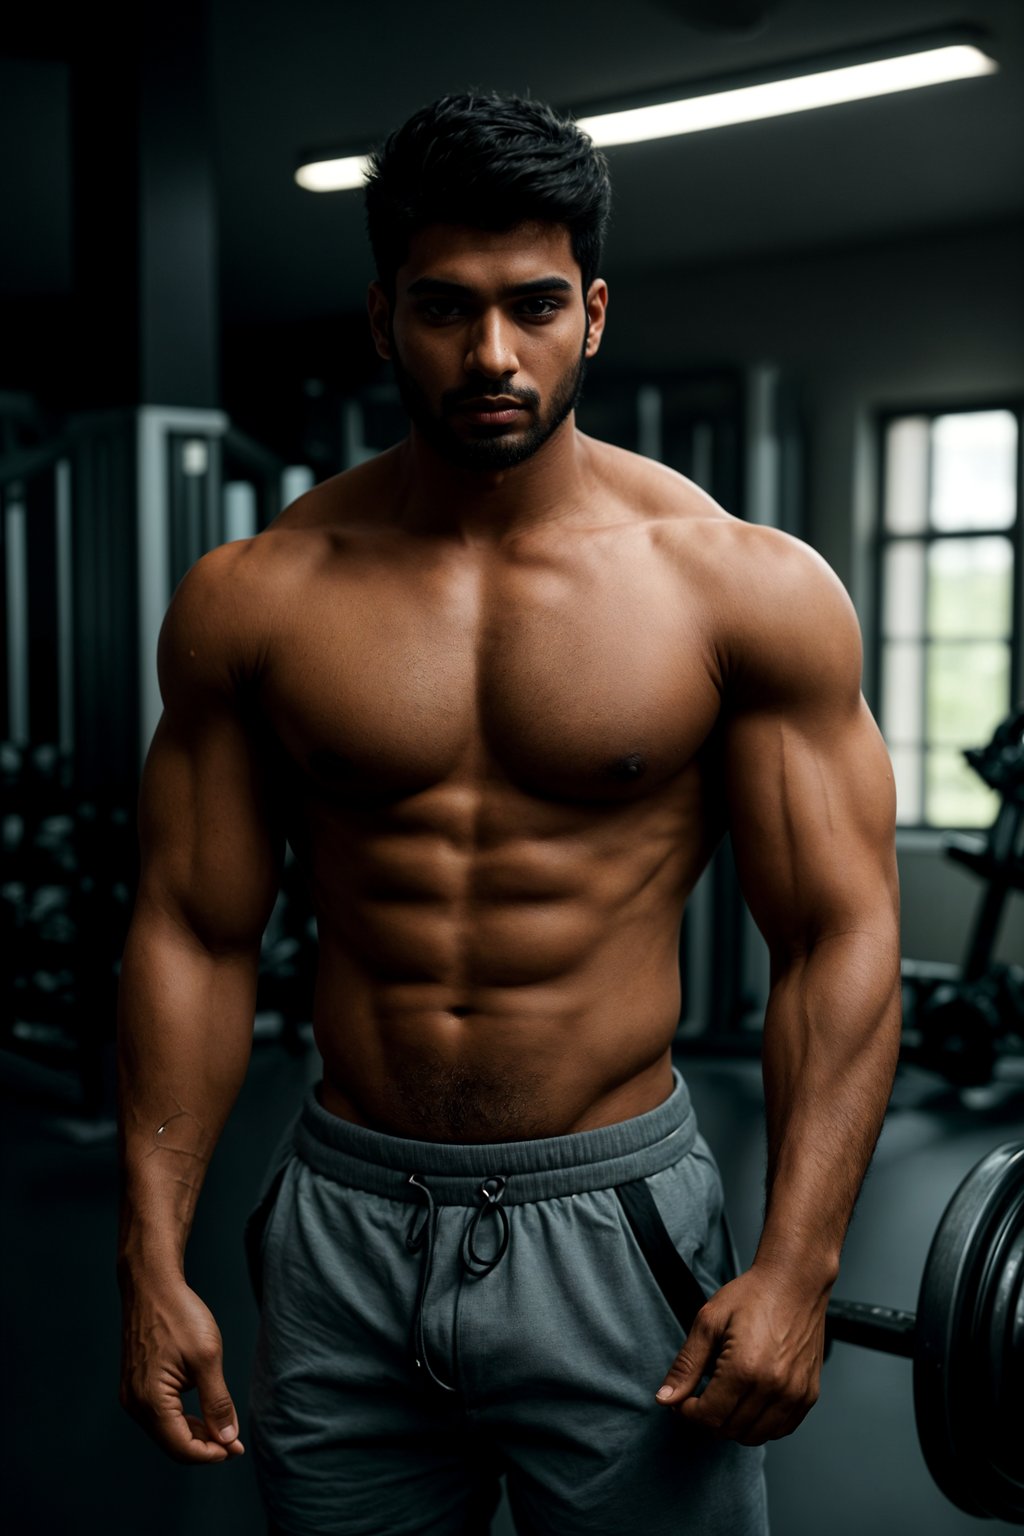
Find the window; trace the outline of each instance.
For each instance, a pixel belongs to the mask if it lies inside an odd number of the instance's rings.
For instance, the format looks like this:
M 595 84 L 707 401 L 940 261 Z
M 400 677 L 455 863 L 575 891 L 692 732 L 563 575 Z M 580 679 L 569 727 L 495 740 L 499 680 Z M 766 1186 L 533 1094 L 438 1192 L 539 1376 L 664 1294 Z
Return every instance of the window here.
M 1024 574 L 1018 488 L 1020 480 L 1020 410 L 996 409 L 889 415 L 882 420 L 882 512 L 878 554 L 878 633 L 876 691 L 880 723 L 895 769 L 900 824 L 927 827 L 978 827 L 991 823 L 999 801 L 962 759 L 963 747 L 983 745 L 1020 696 Z

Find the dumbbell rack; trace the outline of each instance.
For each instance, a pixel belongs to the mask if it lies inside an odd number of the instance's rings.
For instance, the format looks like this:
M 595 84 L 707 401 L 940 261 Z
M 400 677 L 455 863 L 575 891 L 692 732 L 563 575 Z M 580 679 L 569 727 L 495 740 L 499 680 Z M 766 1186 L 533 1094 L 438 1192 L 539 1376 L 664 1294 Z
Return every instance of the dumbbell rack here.
M 115 1033 L 117 967 L 126 932 L 135 882 L 135 846 L 128 807 L 107 796 L 85 796 L 75 787 L 72 761 L 51 745 L 24 748 L 5 742 L 0 747 L 0 789 L 4 874 L 0 892 L 0 938 L 4 960 L 0 981 L 0 1050 L 13 1070 L 28 1071 L 46 1094 L 65 1101 L 70 1095 L 87 1114 L 99 1113 L 105 1096 L 105 1053 Z

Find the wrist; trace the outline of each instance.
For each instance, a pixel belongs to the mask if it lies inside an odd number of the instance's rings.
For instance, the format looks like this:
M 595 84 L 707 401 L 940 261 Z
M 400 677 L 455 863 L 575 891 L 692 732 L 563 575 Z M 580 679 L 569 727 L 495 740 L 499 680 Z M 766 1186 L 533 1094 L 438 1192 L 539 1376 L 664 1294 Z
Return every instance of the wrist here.
M 121 1236 L 116 1257 L 116 1272 L 119 1285 L 123 1288 L 126 1283 L 136 1286 L 167 1280 L 176 1281 L 184 1279 L 184 1245 L 172 1239 L 164 1232 L 145 1231 L 134 1228 Z
M 770 1276 L 789 1289 L 827 1300 L 839 1274 L 839 1255 L 790 1244 L 781 1245 L 761 1239 L 751 1267 L 759 1273 Z

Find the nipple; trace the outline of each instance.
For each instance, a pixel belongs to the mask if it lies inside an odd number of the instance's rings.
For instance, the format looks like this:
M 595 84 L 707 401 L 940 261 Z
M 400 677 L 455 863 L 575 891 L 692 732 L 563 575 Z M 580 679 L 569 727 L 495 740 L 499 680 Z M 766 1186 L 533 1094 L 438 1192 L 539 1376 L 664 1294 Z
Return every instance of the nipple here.
M 640 753 L 634 753 L 609 763 L 606 768 L 606 772 L 613 777 L 626 782 L 638 779 L 646 772 L 647 766 L 646 761 Z

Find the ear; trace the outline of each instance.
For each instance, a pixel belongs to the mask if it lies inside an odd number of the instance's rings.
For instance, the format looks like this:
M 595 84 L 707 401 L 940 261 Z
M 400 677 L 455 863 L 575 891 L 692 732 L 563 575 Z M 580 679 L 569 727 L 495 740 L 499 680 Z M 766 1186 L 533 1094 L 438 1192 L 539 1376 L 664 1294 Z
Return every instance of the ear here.
M 590 286 L 586 299 L 586 308 L 589 321 L 589 330 L 585 352 L 586 359 L 592 358 L 598 351 L 604 328 L 608 299 L 608 288 L 603 279 L 596 278 Z
M 369 286 L 367 296 L 367 305 L 373 341 L 379 356 L 386 360 L 391 360 L 390 335 L 390 304 L 380 282 L 375 280 Z

